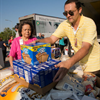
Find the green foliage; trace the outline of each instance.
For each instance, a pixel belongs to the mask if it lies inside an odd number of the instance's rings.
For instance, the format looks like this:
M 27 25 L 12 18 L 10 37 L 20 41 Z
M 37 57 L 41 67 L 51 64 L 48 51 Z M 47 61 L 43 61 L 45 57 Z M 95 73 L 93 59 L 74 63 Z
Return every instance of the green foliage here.
M 0 33 L 0 37 L 5 41 L 8 41 L 10 37 L 11 36 L 15 37 L 16 34 L 14 28 L 12 28 L 12 30 L 8 27 L 6 28 L 5 28 L 3 32 Z

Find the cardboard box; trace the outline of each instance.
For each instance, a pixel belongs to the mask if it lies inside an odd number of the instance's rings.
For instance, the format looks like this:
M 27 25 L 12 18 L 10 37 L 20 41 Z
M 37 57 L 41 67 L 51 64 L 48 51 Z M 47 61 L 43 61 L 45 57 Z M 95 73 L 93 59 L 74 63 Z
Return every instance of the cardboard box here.
M 35 68 L 31 69 L 32 79 L 33 84 L 37 85 L 38 87 L 42 88 L 46 86 L 44 77 L 45 75 L 44 74 L 44 70 L 42 68 L 38 68 L 34 69 Z
M 55 68 L 54 65 L 59 63 L 60 61 L 61 60 L 57 60 L 51 59 L 53 60 L 50 60 L 35 66 L 35 65 L 33 66 L 21 61 L 17 62 L 16 59 L 14 62 L 13 60 L 14 71 L 14 75 L 15 73 L 18 77 L 23 79 L 27 82 L 31 84 L 37 85 L 38 87 L 42 88 L 52 83 L 53 81 L 53 79 L 59 68 Z M 17 69 L 18 67 L 18 71 Z
M 23 66 L 25 78 L 26 82 L 31 83 L 29 84 L 33 84 L 32 80 L 32 76 L 31 71 L 32 66 L 31 66 L 27 64 Z
M 56 87 L 54 86 L 58 83 L 57 82 L 53 82 L 50 84 L 42 88 L 39 88 L 39 87 L 28 83 L 24 80 L 20 78 L 16 75 L 14 75 L 15 80 L 18 82 L 19 82 L 28 88 L 32 89 L 33 90 L 42 95 L 44 95 L 48 92 L 54 87 Z
M 37 65 L 51 59 L 51 47 L 50 43 L 46 44 L 48 43 L 37 43 L 35 44 L 21 45 L 21 52 L 22 60 L 29 64 L 33 65 Z
M 37 68 L 35 68 L 31 69 L 32 77 L 33 84 L 35 84 L 42 88 L 49 84 L 53 82 L 53 79 L 59 68 L 55 68 L 54 65 L 59 63 L 61 61 L 59 60 L 50 60 L 45 62 L 41 64 L 40 63 L 37 67 L 36 65 Z
M 13 65 L 14 73 L 15 74 L 19 75 L 19 72 L 17 62 L 13 61 Z
M 100 88 L 100 77 L 96 76 L 97 78 L 96 82 L 96 86 Z
M 19 74 L 18 63 L 19 65 L 22 60 L 20 59 L 18 60 L 14 60 L 13 63 L 14 74 L 20 75 Z

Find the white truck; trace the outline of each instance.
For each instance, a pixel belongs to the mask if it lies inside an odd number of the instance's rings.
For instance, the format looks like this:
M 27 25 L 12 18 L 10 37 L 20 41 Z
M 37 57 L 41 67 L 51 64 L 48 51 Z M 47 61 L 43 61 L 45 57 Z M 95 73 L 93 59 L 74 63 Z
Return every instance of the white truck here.
M 45 37 L 47 37 L 51 36 L 54 31 L 56 30 L 60 23 L 64 21 L 66 19 L 62 18 L 54 17 L 45 15 L 37 14 L 30 14 L 32 15 L 28 15 L 21 17 L 19 17 L 19 23 L 23 21 L 27 21 L 27 20 L 31 22 L 32 22 L 32 23 L 34 26 L 35 31 L 34 29 L 34 35 L 37 36 L 38 36 L 38 33 L 40 33 L 44 34 Z

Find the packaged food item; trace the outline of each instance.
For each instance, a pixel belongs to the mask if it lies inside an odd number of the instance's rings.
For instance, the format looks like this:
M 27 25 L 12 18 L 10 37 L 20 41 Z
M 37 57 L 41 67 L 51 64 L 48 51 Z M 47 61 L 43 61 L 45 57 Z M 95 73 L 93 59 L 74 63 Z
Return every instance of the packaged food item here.
M 57 89 L 62 90 L 66 90 L 67 91 L 68 90 L 73 91 L 74 90 L 77 95 L 84 95 L 85 91 L 84 86 L 75 79 L 72 77 L 71 77 L 67 74 L 61 81 L 60 80 L 56 86 Z
M 68 49 L 65 49 L 65 55 L 69 56 L 68 55 Z
M 54 54 L 54 58 L 57 58 L 61 56 L 60 48 L 52 47 L 51 49 L 51 53 Z
M 93 85 L 96 85 L 96 79 L 97 79 L 96 75 L 92 74 L 93 73 L 84 72 L 83 76 L 84 80 L 85 81 L 89 81 L 93 83 Z
M 23 67 L 25 79 L 26 81 L 27 82 L 31 84 L 33 84 L 32 79 L 32 73 L 31 72 L 32 66 L 28 64 L 25 64 Z
M 55 66 L 54 65 L 59 63 L 60 61 L 61 60 L 56 60 L 52 59 L 54 60 L 50 60 L 38 65 L 36 66 L 38 67 L 34 67 L 31 69 L 32 77 L 33 84 L 38 86 L 42 88 L 45 86 L 46 86 L 53 82 L 53 79 L 59 68 L 55 68 Z
M 79 77 L 82 78 L 83 76 L 83 72 L 82 67 L 78 64 L 80 63 L 77 63 L 69 69 L 69 73 L 71 73 L 75 74 Z
M 80 100 L 97 100 L 97 99 L 84 95 L 82 99 Z
M 62 55 L 60 59 L 61 61 L 65 61 L 69 59 L 70 57 L 67 56 L 69 55 Z
M 53 79 L 57 72 L 59 68 L 55 68 L 55 65 L 59 63 L 60 62 L 62 61 L 55 59 L 51 59 L 53 60 L 47 61 L 43 64 L 45 64 L 45 68 L 47 68 L 48 65 L 49 67 L 48 71 L 49 71 L 46 79 L 45 80 L 47 81 L 47 85 L 51 83 L 52 81 L 53 83 Z
M 5 78 L 13 74 L 13 70 L 10 68 L 5 68 L 7 69 L 0 70 L 0 80 Z
M 21 49 L 22 61 L 23 61 L 34 66 L 35 65 L 37 65 L 51 59 L 51 45 L 48 43 L 49 44 L 45 43 L 37 43 L 35 44 L 21 45 Z
M 55 65 L 62 61 L 53 59 L 48 61 L 47 61 L 36 66 L 32 67 L 31 71 L 32 75 L 32 84 L 39 86 L 40 88 L 44 88 L 43 87 L 48 85 L 53 82 L 53 79 L 59 68 L 55 68 L 54 64 Z
M 99 88 L 95 86 L 94 89 L 97 93 L 97 97 L 98 95 L 100 98 L 100 88 Z
M 87 65 L 87 64 L 80 62 L 79 63 L 83 71 L 86 69 Z
M 19 68 L 22 64 L 22 67 L 24 62 L 23 63 L 21 59 L 17 59 L 19 60 L 15 60 L 13 61 L 13 65 L 14 75 L 15 73 L 18 77 L 20 72 L 19 73 Z
M 28 88 L 23 88 L 23 91 L 27 94 L 30 99 L 34 100 L 36 98 L 41 99 L 42 97 L 43 96 L 39 94 L 33 90 L 32 90 Z
M 94 87 L 92 82 L 89 81 L 85 81 L 81 83 L 83 84 L 85 90 L 85 94 L 87 94 L 87 95 L 93 90 L 93 86 Z
M 75 73 L 70 73 L 69 71 L 68 75 L 74 78 L 79 82 L 82 83 L 84 79 L 77 74 Z
M 18 70 L 19 74 L 18 76 L 23 79 L 25 79 L 25 75 L 23 67 L 23 65 L 21 64 L 16 65 L 18 66 Z
M 72 95 L 72 91 L 68 90 L 69 91 L 61 91 L 52 89 L 48 95 L 47 96 L 45 100 L 67 100 L 67 98 L 70 98 L 73 94 Z
M 44 69 L 46 68 L 41 67 L 39 68 L 33 68 L 31 69 L 32 75 L 32 83 L 37 86 L 41 88 L 45 86 L 45 76 Z
M 14 61 L 13 60 L 13 64 L 14 74 L 19 75 L 18 64 L 18 62 Z
M 91 90 L 91 92 L 87 95 L 90 97 L 96 98 L 95 97 L 97 96 L 97 92 L 95 90 Z
M 10 75 L 12 76 L 9 76 L 1 80 L 0 81 L 0 92 L 6 87 L 11 84 L 17 81 L 14 80 L 14 75 Z
M 24 86 L 19 83 L 14 82 L 16 83 L 11 84 L 5 88 L 0 92 L 0 100 L 31 100 L 28 96 L 23 90 Z

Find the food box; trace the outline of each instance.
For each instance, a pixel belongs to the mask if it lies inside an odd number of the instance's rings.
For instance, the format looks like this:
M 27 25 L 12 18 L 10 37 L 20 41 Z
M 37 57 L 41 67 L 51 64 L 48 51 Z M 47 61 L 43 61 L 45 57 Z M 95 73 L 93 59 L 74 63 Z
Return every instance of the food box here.
M 38 65 L 34 65 L 34 66 L 27 64 L 26 62 L 20 61 L 19 62 L 15 60 L 16 61 L 12 61 L 14 62 L 12 63 L 16 65 L 12 65 L 17 67 L 14 67 L 14 74 L 15 74 L 20 78 L 33 85 L 35 85 L 41 88 L 42 88 L 52 83 L 53 81 L 53 79 L 59 68 L 55 68 L 54 64 L 55 65 L 57 64 L 61 61 L 59 60 L 52 59 L 50 60 L 45 62 Z M 17 72 L 16 70 L 17 68 L 18 70 Z M 18 72 L 18 75 L 17 73 Z
M 51 60 L 47 61 L 43 63 L 38 65 L 39 66 L 34 67 L 31 69 L 32 77 L 33 84 L 37 85 L 38 87 L 42 88 L 53 82 L 53 79 L 59 68 L 55 68 L 54 65 L 59 63 L 61 61 L 59 60 Z
M 50 55 L 55 56 L 52 58 L 57 58 L 61 56 L 60 48 L 53 47 L 51 48 L 51 52 L 52 54 Z
M 37 43 L 35 44 L 21 45 L 21 56 L 23 61 L 29 64 L 33 65 L 37 65 L 46 61 L 50 60 L 51 58 L 51 47 L 50 43 L 46 44 L 48 43 Z
M 41 88 L 45 86 L 45 81 L 44 76 L 45 78 L 44 73 L 44 71 L 45 67 L 44 69 L 40 67 L 38 68 L 32 68 L 31 70 L 32 76 L 32 80 L 33 84 Z
M 32 66 L 28 64 L 25 64 L 23 67 L 25 78 L 26 82 L 31 83 L 29 84 L 33 84 L 32 80 L 32 76 L 31 72 Z
M 35 85 L 30 84 L 24 80 L 20 78 L 16 75 L 14 75 L 14 77 L 16 81 L 21 83 L 22 85 L 26 86 L 26 87 L 31 89 L 42 95 L 44 95 L 48 92 L 53 88 L 54 88 L 57 83 L 58 82 L 53 82 L 50 84 L 42 88 L 39 87 Z

